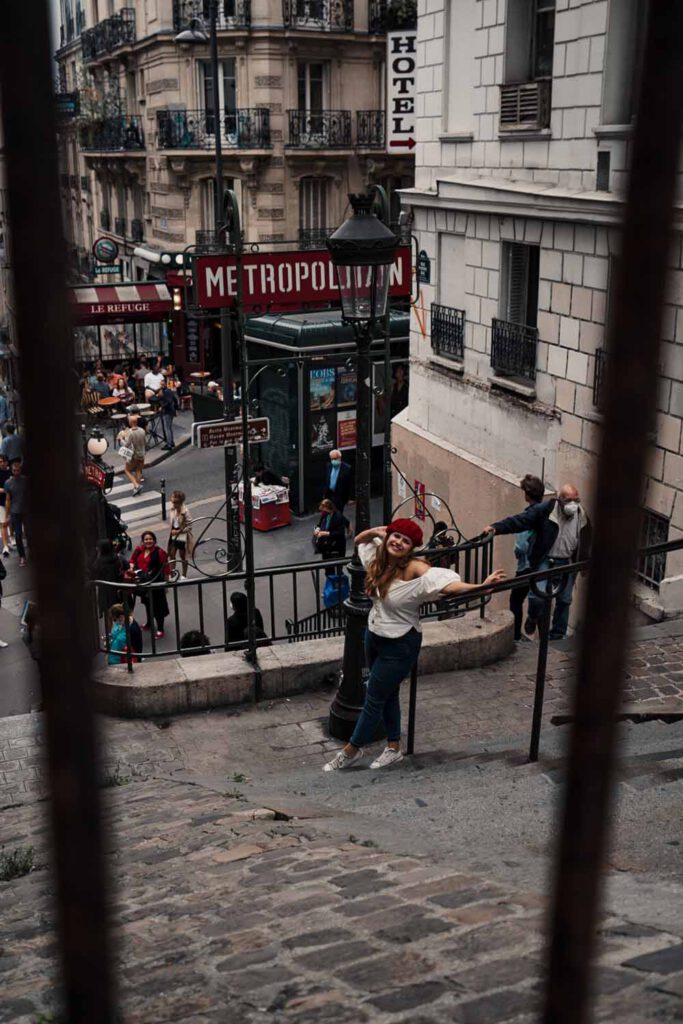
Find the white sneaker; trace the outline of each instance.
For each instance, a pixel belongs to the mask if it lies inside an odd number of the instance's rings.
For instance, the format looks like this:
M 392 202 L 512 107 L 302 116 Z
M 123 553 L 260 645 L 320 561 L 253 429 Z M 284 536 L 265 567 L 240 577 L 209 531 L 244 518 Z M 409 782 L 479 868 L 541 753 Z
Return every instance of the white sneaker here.
M 180 574 L 178 578 L 179 578 L 179 581 L 186 581 L 187 579 L 188 578 L 184 575 Z
M 14 538 L 10 538 L 9 542 L 9 546 L 11 549 L 16 548 L 16 542 Z
M 10 551 L 8 546 L 4 546 L 2 552 L 3 556 L 7 559 L 10 555 Z
M 2 640 L 0 640 L 0 649 L 3 649 L 8 647 L 9 645 L 8 643 Z
M 378 769 L 386 767 L 396 763 L 403 759 L 403 755 L 401 751 L 390 747 L 386 747 L 382 754 L 370 764 L 370 769 Z
M 347 755 L 342 748 L 333 759 L 324 765 L 323 771 L 328 772 L 348 768 L 362 759 L 364 751 L 361 747 L 353 754 Z

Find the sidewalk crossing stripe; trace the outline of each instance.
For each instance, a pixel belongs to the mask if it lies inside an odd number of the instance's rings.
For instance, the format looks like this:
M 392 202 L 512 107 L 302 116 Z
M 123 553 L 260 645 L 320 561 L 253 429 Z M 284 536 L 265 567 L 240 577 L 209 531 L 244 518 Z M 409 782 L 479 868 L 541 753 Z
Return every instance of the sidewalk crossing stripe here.
M 135 505 L 140 505 L 153 501 L 160 506 L 161 496 L 160 492 L 154 491 L 145 492 L 144 490 L 138 495 L 134 495 L 130 494 L 126 496 L 114 497 L 112 503 L 123 509 Z

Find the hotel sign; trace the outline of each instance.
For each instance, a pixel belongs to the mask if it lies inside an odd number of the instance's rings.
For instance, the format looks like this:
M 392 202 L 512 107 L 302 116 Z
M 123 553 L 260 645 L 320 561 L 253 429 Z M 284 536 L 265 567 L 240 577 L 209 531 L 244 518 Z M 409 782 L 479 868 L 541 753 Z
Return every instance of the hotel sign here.
M 417 30 L 407 30 L 387 33 L 387 151 L 395 155 L 403 152 L 410 153 L 416 145 L 415 134 L 415 113 L 417 54 Z
M 247 312 L 276 312 L 315 306 L 339 301 L 339 290 L 336 272 L 328 251 L 306 252 L 294 252 L 245 254 L 242 259 L 242 286 L 244 307 Z M 237 291 L 237 272 L 235 256 L 208 256 L 195 258 L 193 277 L 196 288 L 196 300 L 198 307 L 209 308 L 234 307 Z M 401 246 L 397 250 L 390 278 L 390 295 L 397 297 L 410 295 L 411 275 L 411 251 L 409 246 Z M 371 273 L 367 267 L 361 273 Z

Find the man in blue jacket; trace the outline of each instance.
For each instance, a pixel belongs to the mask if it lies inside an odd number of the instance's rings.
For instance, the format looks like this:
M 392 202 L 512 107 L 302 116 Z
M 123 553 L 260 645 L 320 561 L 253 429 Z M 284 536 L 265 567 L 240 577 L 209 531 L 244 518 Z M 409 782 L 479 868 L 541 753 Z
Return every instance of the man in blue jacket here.
M 502 535 L 518 533 L 525 530 L 532 530 L 534 535 L 529 544 L 528 556 L 530 571 L 535 572 L 589 558 L 592 531 L 590 521 L 581 504 L 578 489 L 572 484 L 562 484 L 557 497 L 530 505 L 525 511 L 494 523 L 483 531 Z M 570 574 L 562 591 L 557 596 L 549 636 L 549 640 L 560 640 L 566 635 L 575 579 L 575 574 Z M 529 635 L 534 634 L 542 614 L 544 600 L 531 593 L 529 597 L 529 610 L 524 626 L 525 632 Z M 545 584 L 541 583 L 539 589 L 545 589 Z

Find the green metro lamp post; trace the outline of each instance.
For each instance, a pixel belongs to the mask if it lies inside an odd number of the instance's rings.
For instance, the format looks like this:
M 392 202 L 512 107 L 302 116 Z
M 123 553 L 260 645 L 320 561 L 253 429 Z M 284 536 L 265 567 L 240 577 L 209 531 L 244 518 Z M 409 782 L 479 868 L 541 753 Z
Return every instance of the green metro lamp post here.
M 370 527 L 372 376 L 371 346 L 374 324 L 383 322 L 387 310 L 390 274 L 399 238 L 373 213 L 374 196 L 349 194 L 353 215 L 326 240 L 337 273 L 343 320 L 353 328 L 357 349 L 356 527 L 356 534 Z M 348 741 L 364 702 L 365 694 L 363 682 L 364 658 L 364 635 L 371 603 L 364 590 L 365 572 L 355 551 L 349 569 L 351 578 L 350 595 L 345 603 L 347 622 L 340 685 L 330 709 L 329 733 L 336 738 Z

